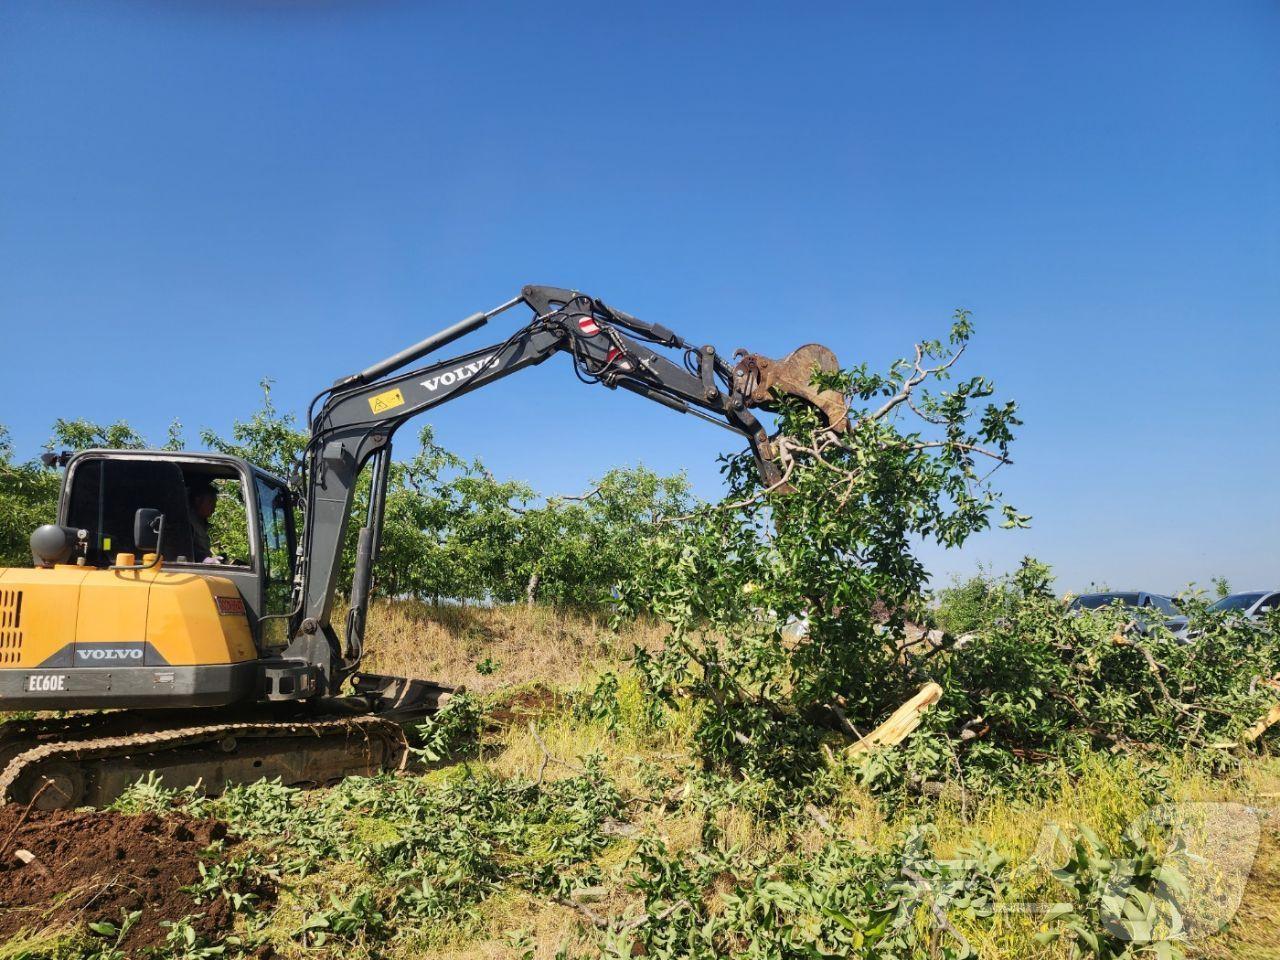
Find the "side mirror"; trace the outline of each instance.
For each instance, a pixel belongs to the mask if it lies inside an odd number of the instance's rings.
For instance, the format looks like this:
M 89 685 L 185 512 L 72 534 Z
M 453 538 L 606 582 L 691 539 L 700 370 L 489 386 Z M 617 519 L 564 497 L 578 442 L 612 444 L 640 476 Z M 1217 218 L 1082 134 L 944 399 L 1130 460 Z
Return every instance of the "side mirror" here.
M 160 510 L 152 508 L 139 508 L 135 514 L 133 536 L 135 548 L 138 552 L 158 553 L 164 520 L 164 515 Z

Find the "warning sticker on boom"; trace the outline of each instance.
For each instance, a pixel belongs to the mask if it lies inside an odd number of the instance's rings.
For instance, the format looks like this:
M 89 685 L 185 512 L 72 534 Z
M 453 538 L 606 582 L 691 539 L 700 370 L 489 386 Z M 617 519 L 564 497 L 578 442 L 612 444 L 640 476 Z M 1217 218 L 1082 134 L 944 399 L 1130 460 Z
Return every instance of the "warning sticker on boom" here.
M 396 388 L 376 395 L 368 399 L 372 413 L 382 413 L 404 405 L 405 401 L 400 389 Z

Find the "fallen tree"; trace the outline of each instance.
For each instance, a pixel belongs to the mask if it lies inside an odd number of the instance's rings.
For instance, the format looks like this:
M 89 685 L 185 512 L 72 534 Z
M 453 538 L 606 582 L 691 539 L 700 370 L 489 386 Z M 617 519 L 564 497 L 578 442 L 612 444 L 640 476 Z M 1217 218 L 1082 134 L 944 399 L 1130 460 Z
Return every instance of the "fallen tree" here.
M 1004 502 L 991 477 L 1006 464 L 1018 419 L 1016 403 L 993 401 L 994 387 L 986 378 L 953 379 L 973 328 L 961 311 L 946 342 L 923 342 L 882 376 L 862 368 L 814 375 L 814 387 L 838 390 L 848 405 L 847 429 L 831 430 L 809 408 L 784 405 L 776 448 L 784 479 L 766 488 L 745 457 L 728 460 L 729 496 L 667 525 L 664 534 L 648 539 L 639 577 L 624 591 L 623 610 L 657 612 L 672 628 L 664 651 L 637 653 L 637 664 L 657 698 L 692 695 L 704 703 L 697 735 L 705 762 L 737 774 L 768 776 L 796 786 L 815 783 L 831 758 L 867 765 L 875 782 L 920 785 L 958 774 L 999 785 L 1015 782 L 1018 765 L 1052 758 L 1067 763 L 1081 750 L 1191 752 L 1211 763 L 1229 762 L 1230 750 L 1257 744 L 1280 718 L 1277 691 L 1265 682 L 1280 673 L 1280 645 L 1274 623 L 1256 628 L 1209 614 L 1191 601 L 1198 625 L 1194 644 L 1179 643 L 1156 623 L 1135 622 L 1121 609 L 1076 617 L 1053 596 L 1049 567 L 1028 558 L 1016 574 L 972 587 L 961 617 L 925 609 L 926 572 L 914 549 L 924 539 L 952 548 L 1000 518 L 1004 527 L 1026 527 L 1029 518 Z M 934 619 L 965 628 L 965 636 L 916 626 Z
M 1280 670 L 1280 637 L 1275 622 L 1256 624 L 1210 612 L 1193 598 L 1187 600 L 1195 636 L 1191 643 L 1178 640 L 1159 624 L 1137 620 L 1123 607 L 1080 615 L 1066 610 L 1051 592 L 1048 567 L 1028 559 L 1019 571 L 998 585 L 1007 595 L 1001 614 L 976 630 L 962 649 L 938 660 L 933 675 L 949 692 L 951 726 L 980 719 L 985 734 L 965 747 L 974 762 L 985 763 L 1013 750 L 1061 755 L 1086 747 L 1142 754 L 1173 750 L 1210 763 L 1226 762 L 1228 751 L 1255 746 L 1280 716 L 1280 695 L 1271 680 Z
M 957 312 L 947 341 L 924 341 L 883 375 L 861 368 L 814 375 L 814 387 L 838 391 L 848 406 L 847 429 L 832 430 L 810 407 L 783 403 L 776 449 L 783 476 L 780 482 L 764 487 L 745 456 L 725 465 L 730 489 L 726 499 L 669 524 L 665 535 L 649 539 L 641 574 L 624 592 L 624 609 L 654 611 L 672 625 L 671 639 L 661 655 L 639 654 L 639 664 L 660 696 L 687 689 L 709 703 L 698 737 L 710 762 L 802 781 L 821 766 L 818 741 L 830 730 L 857 742 L 933 677 L 917 657 L 902 655 L 906 618 L 918 612 L 927 575 L 912 549 L 921 538 L 956 547 L 1001 516 L 1006 527 L 1025 526 L 1028 519 L 1006 504 L 992 485 L 992 475 L 1006 464 L 1018 419 L 1016 403 L 993 401 L 994 387 L 985 377 L 953 378 L 973 330 L 968 313 Z M 785 629 L 800 620 L 804 630 Z

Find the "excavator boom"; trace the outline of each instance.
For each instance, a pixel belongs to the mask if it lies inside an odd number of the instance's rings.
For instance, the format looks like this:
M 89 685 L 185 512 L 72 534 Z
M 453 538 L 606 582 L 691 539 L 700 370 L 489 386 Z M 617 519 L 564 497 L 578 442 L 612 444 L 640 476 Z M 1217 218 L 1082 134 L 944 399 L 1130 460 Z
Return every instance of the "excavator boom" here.
M 742 436 L 751 448 L 765 485 L 781 483 L 768 433 L 752 413 L 752 408 L 771 408 L 784 393 L 813 404 L 835 429 L 845 428 L 844 400 L 832 391 L 816 391 L 809 385 L 815 371 L 835 369 L 834 354 L 812 344 L 779 363 L 741 350 L 736 368 L 709 345 L 695 345 L 664 326 L 645 321 L 576 290 L 529 284 L 519 296 L 487 312 L 475 314 L 399 354 L 341 380 L 316 399 L 324 401 L 310 421 L 312 434 L 306 457 L 308 523 L 300 553 L 299 600 L 291 624 L 292 644 L 283 656 L 292 662 L 271 674 L 270 698 L 284 699 L 334 692 L 359 669 L 363 646 L 364 620 L 380 533 L 392 437 L 399 427 L 415 416 L 559 354 L 568 354 L 580 380 L 628 390 L 682 413 L 694 414 Z M 373 464 L 373 495 L 357 540 L 356 564 L 344 640 L 340 640 L 330 620 L 357 479 L 367 463 Z M 520 303 L 532 309 L 533 318 L 500 343 L 402 373 L 402 369 Z M 665 352 L 675 352 L 682 362 L 674 362 Z
M 752 411 L 774 410 L 785 396 L 810 403 L 833 431 L 848 425 L 843 396 L 811 385 L 815 373 L 835 370 L 832 352 L 810 343 L 779 362 L 740 350 L 733 364 L 710 345 L 699 344 L 578 291 L 532 284 L 498 307 L 477 313 L 327 387 L 311 402 L 298 491 L 235 457 L 161 451 L 87 451 L 68 463 L 57 524 L 43 527 L 32 537 L 35 569 L 0 571 L 0 710 L 71 710 L 121 707 L 119 713 L 0 725 L 0 796 L 58 806 L 107 802 L 135 776 L 157 769 L 172 787 L 196 783 L 213 792 L 229 781 L 275 775 L 293 783 L 324 783 L 354 772 L 368 773 L 403 761 L 413 726 L 447 699 L 449 690 L 439 685 L 361 672 L 368 605 L 382 533 L 393 437 L 409 419 L 563 353 L 581 381 L 626 390 L 740 435 L 752 451 L 765 486 L 783 489 L 772 440 Z M 243 565 L 202 564 L 194 554 L 185 495 L 193 479 L 240 483 L 254 545 Z M 532 315 L 503 340 L 441 361 L 431 355 L 521 305 Z M 358 531 L 344 628 L 332 623 L 358 481 L 367 471 L 370 494 Z M 285 542 L 294 544 L 293 505 L 306 519 L 296 545 L 291 581 L 279 582 Z M 281 587 L 292 599 L 271 606 Z M 283 635 L 281 643 L 267 643 L 274 627 Z M 157 710 L 185 710 L 180 721 Z

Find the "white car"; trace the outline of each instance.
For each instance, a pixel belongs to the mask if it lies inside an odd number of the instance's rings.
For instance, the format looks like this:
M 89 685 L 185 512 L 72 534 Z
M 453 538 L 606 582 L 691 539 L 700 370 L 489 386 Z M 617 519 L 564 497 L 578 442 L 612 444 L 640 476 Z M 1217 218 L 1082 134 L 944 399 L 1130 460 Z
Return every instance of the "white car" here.
M 1252 621 L 1258 621 L 1266 614 L 1280 607 L 1280 591 L 1252 591 L 1228 595 L 1209 606 L 1208 610 L 1217 613 L 1233 613 L 1238 614 Z M 1170 619 L 1166 625 L 1179 639 L 1188 639 L 1188 619 L 1185 615 Z

